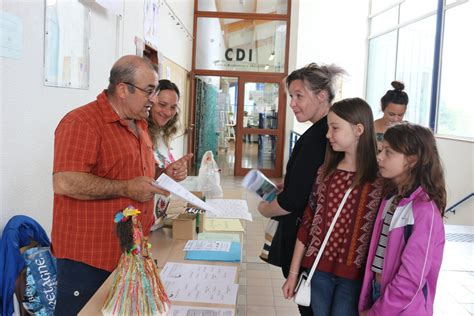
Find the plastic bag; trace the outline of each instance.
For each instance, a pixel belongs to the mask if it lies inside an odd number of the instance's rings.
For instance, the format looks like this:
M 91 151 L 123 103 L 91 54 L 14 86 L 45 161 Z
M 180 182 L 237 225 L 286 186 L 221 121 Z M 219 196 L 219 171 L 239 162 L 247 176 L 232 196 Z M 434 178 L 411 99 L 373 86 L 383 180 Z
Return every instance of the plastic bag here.
M 30 314 L 37 315 L 53 315 L 56 303 L 56 291 L 57 287 L 56 270 L 56 260 L 52 255 L 48 247 L 37 247 L 27 250 L 23 255 L 26 261 L 26 285 L 23 302 L 23 305 Z
M 212 151 L 208 151 L 203 154 L 198 175 L 198 190 L 203 192 L 204 196 L 208 198 L 218 197 L 222 197 L 223 193 L 222 188 L 220 184 L 220 170 L 215 160 L 214 159 Z

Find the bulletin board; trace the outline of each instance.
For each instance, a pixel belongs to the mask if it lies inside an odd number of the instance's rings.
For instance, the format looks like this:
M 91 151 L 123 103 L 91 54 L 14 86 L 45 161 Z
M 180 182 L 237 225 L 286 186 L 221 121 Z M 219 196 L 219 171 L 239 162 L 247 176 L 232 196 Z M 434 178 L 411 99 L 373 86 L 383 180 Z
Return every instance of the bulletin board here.
M 181 112 L 180 123 L 181 121 L 181 129 L 175 137 L 178 137 L 184 134 L 184 131 L 187 126 L 189 111 L 188 112 L 189 90 L 190 92 L 189 72 L 185 69 L 164 56 L 161 53 L 159 56 L 159 71 L 160 69 L 159 79 L 167 79 L 171 81 L 177 85 L 180 92 L 180 97 L 179 104 Z

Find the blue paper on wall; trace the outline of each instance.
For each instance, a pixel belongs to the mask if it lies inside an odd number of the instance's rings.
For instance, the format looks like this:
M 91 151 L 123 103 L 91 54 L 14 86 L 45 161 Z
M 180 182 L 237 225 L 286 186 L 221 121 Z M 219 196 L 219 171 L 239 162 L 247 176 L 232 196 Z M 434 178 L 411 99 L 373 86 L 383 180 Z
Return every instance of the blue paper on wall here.
M 187 251 L 186 256 L 185 254 L 185 259 L 190 260 L 217 261 L 236 262 L 241 262 L 241 246 L 240 242 L 232 242 L 231 244 L 230 251 L 226 252 L 227 251 Z

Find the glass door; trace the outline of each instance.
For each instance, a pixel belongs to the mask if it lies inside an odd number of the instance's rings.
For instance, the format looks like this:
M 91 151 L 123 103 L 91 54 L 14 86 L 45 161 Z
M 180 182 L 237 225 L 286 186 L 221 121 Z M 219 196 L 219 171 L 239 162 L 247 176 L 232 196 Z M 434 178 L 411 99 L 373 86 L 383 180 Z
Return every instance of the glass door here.
M 259 169 L 265 174 L 270 177 L 281 177 L 282 171 L 284 131 L 285 107 L 285 102 L 284 86 L 281 78 L 270 77 L 242 76 L 239 81 L 239 89 L 237 105 L 237 114 L 235 148 L 235 176 L 243 176 L 251 169 Z
M 195 84 L 195 97 L 194 144 L 193 149 L 196 173 L 197 173 L 200 167 L 202 158 L 207 151 L 212 151 L 215 160 L 221 170 L 221 174 L 225 176 L 230 175 L 234 175 L 234 164 L 236 132 L 236 122 L 238 77 L 211 76 L 195 76 L 194 80 Z

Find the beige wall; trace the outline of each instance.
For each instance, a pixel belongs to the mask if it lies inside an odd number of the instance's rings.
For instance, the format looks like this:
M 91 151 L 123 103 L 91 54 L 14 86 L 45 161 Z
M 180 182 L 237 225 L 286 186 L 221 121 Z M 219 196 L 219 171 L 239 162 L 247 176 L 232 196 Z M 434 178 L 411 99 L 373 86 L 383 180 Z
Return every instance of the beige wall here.
M 437 144 L 444 167 L 447 186 L 447 193 L 448 199 L 447 206 L 449 207 L 474 191 L 474 143 L 470 142 L 441 138 L 437 137 Z M 448 213 L 446 221 L 447 224 L 466 225 L 474 225 L 474 197 L 457 207 L 455 213 Z

